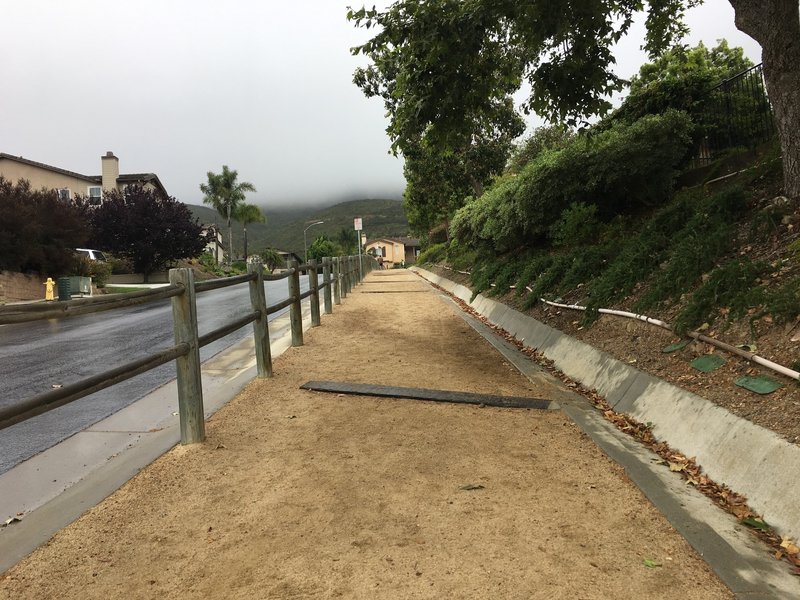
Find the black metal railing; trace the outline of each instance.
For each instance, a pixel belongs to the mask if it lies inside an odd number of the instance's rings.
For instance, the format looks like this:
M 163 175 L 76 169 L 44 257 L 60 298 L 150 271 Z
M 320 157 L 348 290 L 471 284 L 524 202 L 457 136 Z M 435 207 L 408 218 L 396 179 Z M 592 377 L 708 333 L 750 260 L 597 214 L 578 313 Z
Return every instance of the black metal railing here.
M 772 109 L 767 92 L 762 66 L 759 64 L 724 81 L 710 90 L 704 100 L 704 107 L 698 122 L 700 129 L 692 166 L 699 167 L 709 164 L 731 149 L 738 148 L 752 149 L 772 139 L 776 133 Z

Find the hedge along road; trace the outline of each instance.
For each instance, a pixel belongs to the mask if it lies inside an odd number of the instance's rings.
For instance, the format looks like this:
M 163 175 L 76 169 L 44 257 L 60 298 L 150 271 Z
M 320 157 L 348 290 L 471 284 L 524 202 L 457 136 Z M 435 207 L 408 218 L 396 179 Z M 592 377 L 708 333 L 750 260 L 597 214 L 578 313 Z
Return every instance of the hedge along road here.
M 171 302 L 167 300 L 117 310 L 67 318 L 0 326 L 0 406 L 7 406 L 49 390 L 54 386 L 71 383 L 174 344 Z M 39 416 L 0 431 L 0 474 L 20 463 L 132 403 L 175 377 L 174 363 L 168 363 L 148 372 Z M 197 295 L 199 330 L 201 335 L 251 311 L 248 285 L 237 285 Z M 199 350 L 203 361 L 253 333 L 249 325 Z M 287 282 L 282 280 L 265 282 L 268 305 L 288 298 Z M 301 292 L 308 290 L 308 277 L 301 277 Z M 268 316 L 271 320 L 288 310 Z

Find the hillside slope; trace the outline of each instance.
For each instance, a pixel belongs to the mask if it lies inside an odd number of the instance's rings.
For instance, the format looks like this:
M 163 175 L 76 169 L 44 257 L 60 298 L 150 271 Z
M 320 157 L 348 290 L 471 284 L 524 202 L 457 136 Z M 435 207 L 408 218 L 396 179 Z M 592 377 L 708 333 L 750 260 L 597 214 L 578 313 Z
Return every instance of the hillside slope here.
M 508 252 L 501 255 L 459 254 L 459 248 L 427 253 L 434 263 L 449 262 L 450 269 L 437 272 L 500 300 L 624 362 L 695 393 L 756 424 L 776 432 L 792 443 L 800 444 L 800 386 L 797 381 L 704 342 L 691 339 L 687 333 L 693 330 L 800 372 L 800 213 L 797 202 L 782 197 L 780 163 L 771 161 L 710 183 L 682 191 L 668 204 L 632 220 L 623 231 L 615 230 L 595 238 L 592 243 L 536 252 Z M 680 333 L 675 333 L 635 320 L 597 313 L 597 308 L 618 309 L 666 321 Z M 776 391 L 762 396 L 737 384 L 742 378 L 764 376 L 781 385 Z M 691 364 L 692 360 L 713 355 L 723 364 L 707 374 Z M 548 305 L 541 298 L 563 304 L 589 306 L 586 312 Z
M 323 224 L 312 227 L 307 233 L 308 245 L 322 233 L 333 238 L 343 229 L 352 230 L 354 217 L 361 217 L 363 221 L 363 230 L 368 239 L 385 236 L 408 235 L 408 223 L 403 210 L 401 201 L 386 199 L 360 199 L 341 203 L 328 207 L 315 207 L 299 206 L 295 207 L 263 208 L 266 218 L 266 224 L 249 224 L 248 229 L 249 252 L 258 252 L 268 247 L 272 247 L 303 254 L 303 231 L 310 221 L 323 220 Z M 187 205 L 198 220 L 203 224 L 216 223 L 224 228 L 224 219 L 214 210 L 207 206 Z M 233 222 L 234 245 L 241 252 L 243 240 L 241 223 Z

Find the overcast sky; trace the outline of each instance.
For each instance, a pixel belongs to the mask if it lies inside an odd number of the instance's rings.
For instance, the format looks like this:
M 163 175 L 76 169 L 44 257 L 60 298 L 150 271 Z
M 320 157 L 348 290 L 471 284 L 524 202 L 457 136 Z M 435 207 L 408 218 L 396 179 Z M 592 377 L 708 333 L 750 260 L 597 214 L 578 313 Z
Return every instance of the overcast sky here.
M 383 105 L 379 99 L 366 99 L 352 83 L 352 72 L 363 60 L 351 56 L 348 49 L 366 39 L 367 32 L 357 30 L 346 20 L 347 0 L 228 0 L 143 0 L 110 2 L 106 0 L 0 0 L 0 116 L 0 151 L 89 175 L 100 173 L 100 156 L 110 149 L 117 155 L 122 173 L 156 172 L 170 194 L 189 204 L 202 203 L 198 187 L 210 169 L 218 173 L 224 163 L 239 172 L 240 180 L 253 182 L 259 191 L 247 199 L 263 206 L 301 202 L 333 204 L 338 201 L 366 197 L 401 197 L 404 186 L 401 160 L 389 156 Z M 713 45 L 719 37 L 745 47 L 747 56 L 759 63 L 760 51 L 756 43 L 735 29 L 732 9 L 726 0 L 707 0 L 705 5 L 688 13 L 693 33 L 688 42 Z M 621 76 L 633 75 L 644 61 L 640 34 L 622 44 L 616 53 Z

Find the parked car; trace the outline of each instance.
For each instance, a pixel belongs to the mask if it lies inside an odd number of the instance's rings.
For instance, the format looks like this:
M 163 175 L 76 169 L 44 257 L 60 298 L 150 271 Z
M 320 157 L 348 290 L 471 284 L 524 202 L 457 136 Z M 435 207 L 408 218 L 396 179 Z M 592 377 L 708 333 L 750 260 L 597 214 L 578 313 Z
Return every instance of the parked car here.
M 96 260 L 105 262 L 107 260 L 103 252 L 94 249 L 76 248 L 76 252 L 92 261 Z

